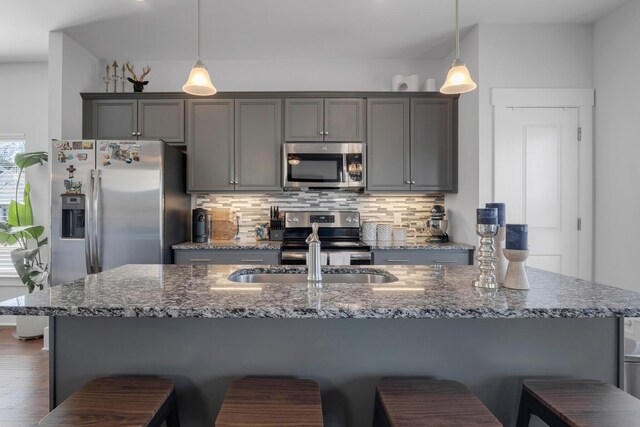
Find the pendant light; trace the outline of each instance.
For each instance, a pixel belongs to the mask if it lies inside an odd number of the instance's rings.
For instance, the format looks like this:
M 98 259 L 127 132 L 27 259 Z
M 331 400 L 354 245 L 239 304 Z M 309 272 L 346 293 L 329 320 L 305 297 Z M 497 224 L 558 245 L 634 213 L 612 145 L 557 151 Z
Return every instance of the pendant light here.
M 469 71 L 460 57 L 459 26 L 459 15 L 458 4 L 459 0 L 456 0 L 456 7 L 455 11 L 456 19 L 456 56 L 447 75 L 446 80 L 439 91 L 444 94 L 459 94 L 472 91 L 477 88 L 477 84 L 473 80 L 470 75 Z
M 217 91 L 212 83 L 208 72 L 204 64 L 200 58 L 200 0 L 197 0 L 197 59 L 193 66 L 191 71 L 185 84 L 183 85 L 182 90 L 187 93 L 194 95 L 203 96 L 214 95 Z

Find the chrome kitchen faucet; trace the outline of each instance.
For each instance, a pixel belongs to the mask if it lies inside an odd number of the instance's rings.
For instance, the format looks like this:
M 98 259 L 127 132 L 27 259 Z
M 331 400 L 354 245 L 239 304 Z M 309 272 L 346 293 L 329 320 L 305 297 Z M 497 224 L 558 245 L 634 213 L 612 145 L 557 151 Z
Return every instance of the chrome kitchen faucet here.
M 312 233 L 307 237 L 306 242 L 309 248 L 307 260 L 308 260 L 308 273 L 307 280 L 311 282 L 322 282 L 321 263 L 321 243 L 318 234 L 318 222 L 312 222 Z

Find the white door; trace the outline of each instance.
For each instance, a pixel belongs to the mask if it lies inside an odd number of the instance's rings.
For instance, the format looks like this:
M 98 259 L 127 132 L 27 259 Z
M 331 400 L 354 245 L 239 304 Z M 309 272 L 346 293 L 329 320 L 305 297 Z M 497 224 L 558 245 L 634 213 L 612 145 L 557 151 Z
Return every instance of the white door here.
M 507 203 L 507 223 L 525 223 L 529 225 L 529 240 L 530 254 L 527 265 L 562 274 L 573 276 L 579 276 L 579 233 L 578 228 L 579 206 L 579 150 L 578 131 L 579 123 L 578 108 L 519 108 L 495 107 L 495 200 Z

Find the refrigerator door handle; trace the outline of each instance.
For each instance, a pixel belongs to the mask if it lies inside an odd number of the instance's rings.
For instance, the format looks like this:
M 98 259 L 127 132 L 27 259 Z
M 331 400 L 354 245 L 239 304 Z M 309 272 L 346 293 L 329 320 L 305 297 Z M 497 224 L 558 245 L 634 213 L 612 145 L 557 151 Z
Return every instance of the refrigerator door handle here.
M 91 209 L 91 198 L 93 191 L 93 169 L 89 173 L 89 185 L 86 191 L 85 202 L 85 253 L 86 268 L 87 274 L 93 274 L 92 259 L 92 245 L 91 241 L 92 223 L 92 215 L 90 215 Z
M 93 242 L 93 261 L 94 273 L 98 273 L 101 271 L 100 242 L 100 236 L 99 229 L 100 219 L 99 215 L 100 203 L 101 169 L 97 169 L 92 172 L 94 177 L 93 182 L 93 193 L 92 198 L 93 210 L 92 212 L 94 229 Z

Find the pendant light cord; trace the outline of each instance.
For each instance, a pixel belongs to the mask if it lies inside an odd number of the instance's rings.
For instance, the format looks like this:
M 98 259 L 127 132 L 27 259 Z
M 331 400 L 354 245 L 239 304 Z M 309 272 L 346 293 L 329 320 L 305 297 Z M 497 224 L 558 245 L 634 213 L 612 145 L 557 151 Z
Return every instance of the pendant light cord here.
M 200 0 L 197 0 L 197 59 L 200 60 Z
M 455 15 L 456 35 L 456 59 L 460 59 L 460 51 L 459 32 L 459 10 L 458 6 L 459 4 L 459 0 L 456 0 Z

